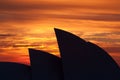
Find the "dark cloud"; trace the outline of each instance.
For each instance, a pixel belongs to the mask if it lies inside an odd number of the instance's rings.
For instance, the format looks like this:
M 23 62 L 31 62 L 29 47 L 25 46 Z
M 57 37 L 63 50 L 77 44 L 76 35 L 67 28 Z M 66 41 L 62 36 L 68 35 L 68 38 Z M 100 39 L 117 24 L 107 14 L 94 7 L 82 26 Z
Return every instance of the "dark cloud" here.
M 23 44 L 18 45 L 14 44 L 16 45 L 13 45 L 13 47 L 37 47 L 41 45 L 33 45 L 29 44 L 31 45 L 25 44 L 27 45 L 21 45 Z
M 10 36 L 14 36 L 16 35 L 8 34 L 0 34 L 0 37 L 6 37 Z
M 99 33 L 89 34 L 85 36 L 92 37 L 97 37 L 95 36 L 101 37 L 105 37 L 111 35 L 120 35 L 120 32 L 106 32 L 102 33 Z
M 26 33 L 27 34 L 28 31 L 31 29 L 26 27 L 24 25 L 23 26 L 19 26 L 19 25 L 13 25 L 13 24 L 6 23 L 6 20 L 5 23 L 2 23 L 2 22 L 0 23 L 0 34 L 2 35 L 0 37 L 12 37 L 12 38 L 21 38 L 21 37 L 24 37 Z M 9 20 L 9 19 L 8 19 Z M 9 22 L 10 22 L 10 21 Z M 12 21 L 13 22 L 13 21 Z M 4 35 L 4 36 L 3 36 Z M 6 36 L 5 35 L 6 35 Z
M 87 20 L 102 21 L 115 21 L 119 22 L 120 20 L 120 14 L 93 14 L 95 13 L 91 14 L 78 14 L 80 15 L 76 14 L 70 14 L 66 15 L 62 14 L 50 14 L 49 12 L 47 13 L 42 14 L 44 13 L 0 13 L 0 21 L 3 22 L 21 22 L 32 21 L 32 22 L 37 20 L 41 21 L 39 20 L 44 20 L 48 18 L 49 19 L 55 19 L 53 18 L 58 19 L 65 19 L 72 20 L 70 19 L 77 20 Z
M 39 17 L 41 16 L 39 16 L 32 14 L 18 14 L 20 13 L 16 14 L 12 13 L 14 14 L 9 13 L 11 14 L 7 13 L 8 14 L 2 13 L 4 14 L 0 14 L 0 21 L 3 22 L 24 22 L 28 21 L 37 20 L 38 16 Z M 41 18 L 42 18 L 43 17 L 41 17 Z
M 4 40 L 0 41 L 0 48 L 7 48 L 11 47 L 14 43 L 11 41 L 7 41 Z
M 8 56 L 4 55 L 1 55 L 0 53 L 0 61 L 9 61 L 14 60 L 15 57 L 11 56 L 6 55 Z
M 51 46 L 56 44 L 58 42 L 54 41 L 48 41 L 50 42 L 45 42 L 45 44 Z
M 7 50 L 0 48 L 0 52 L 1 56 L 3 52 L 4 54 L 5 52 Z
M 115 59 L 119 66 L 120 66 L 120 56 L 113 56 L 114 60 Z
M 5 39 L 1 40 L 0 43 L 0 48 L 9 48 L 10 47 L 15 48 L 19 48 L 24 47 L 22 48 L 33 47 L 40 47 L 42 45 L 38 44 L 40 42 L 37 43 L 36 41 L 37 44 L 32 44 L 35 42 L 31 43 L 28 41 L 23 40 L 25 39 L 18 39 L 20 38 L 16 39 L 18 38 L 14 38 L 12 39 L 8 39 L 10 40 Z
M 104 47 L 104 49 L 111 53 L 116 53 L 120 54 L 120 46 L 118 47 Z
M 16 36 L 17 35 L 9 34 L 0 34 L 0 39 L 2 40 L 6 40 L 8 38 Z M 0 40 L 0 42 L 1 42 L 1 41 Z
M 28 10 L 26 11 L 31 10 L 39 10 L 37 9 L 42 10 L 54 10 L 67 9 L 80 7 L 77 5 L 73 5 L 61 3 L 63 4 L 60 3 L 57 3 L 45 2 L 33 3 L 35 2 L 30 3 L 28 2 L 26 3 L 22 2 L 23 3 L 18 2 L 20 3 L 14 2 L 1 1 L 0 6 L 0 10 L 5 11 L 23 11 Z
M 116 39 L 112 38 L 114 39 L 108 38 L 104 38 L 106 37 L 102 38 L 84 38 L 87 40 L 93 40 L 99 42 L 111 43 L 115 43 L 120 42 L 120 39 Z
M 72 19 L 83 20 L 89 20 L 102 21 L 120 21 L 120 14 L 89 14 L 83 15 L 79 14 L 81 15 L 53 15 L 57 17 L 56 18 L 68 19 Z
M 59 12 L 67 10 L 68 11 L 79 11 L 81 9 L 95 9 L 99 10 L 98 9 L 102 10 L 107 9 L 107 10 L 111 9 L 113 10 L 117 9 L 119 10 L 118 6 L 114 6 L 104 7 L 107 5 L 100 5 L 100 6 L 98 5 L 94 6 L 86 4 L 73 4 L 61 3 L 45 2 L 39 1 L 41 2 L 28 2 L 30 1 L 26 2 L 18 2 L 13 0 L 12 2 L 10 1 L 0 1 L 0 21 L 3 22 L 8 22 L 6 21 L 11 22 L 11 21 L 15 22 L 19 22 L 32 21 L 39 19 L 37 20 L 47 19 L 45 18 L 50 18 L 67 19 L 72 19 L 83 20 L 87 20 L 104 21 L 120 21 L 120 16 L 119 12 L 118 14 L 96 14 L 98 13 L 94 14 L 95 13 L 91 14 L 87 13 L 88 14 L 83 14 L 77 15 L 73 13 L 67 14 L 69 15 L 60 14 L 51 14 L 50 15 L 51 9 L 53 13 L 55 12 L 53 11 L 57 11 Z M 33 12 L 35 13 L 32 13 Z
M 23 10 L 21 11 L 26 10 L 32 10 L 36 9 L 45 10 L 59 10 L 63 9 L 61 10 L 66 9 L 73 9 L 71 8 L 78 9 L 99 9 L 106 10 L 104 9 L 110 10 L 108 9 L 112 10 L 110 9 L 115 10 L 119 10 L 119 6 L 120 5 L 116 6 L 118 3 L 113 4 L 109 6 L 103 5 L 97 5 L 83 4 L 85 3 L 81 4 L 83 3 L 76 4 L 71 2 L 69 3 L 63 3 L 62 1 L 62 3 L 58 1 L 58 2 L 43 1 L 36 2 L 34 1 L 28 1 L 24 2 L 26 1 L 21 1 L 21 2 L 16 0 L 15 2 L 15 0 L 7 1 L 6 0 L 4 1 L 1 0 L 0 3 L 0 10 L 7 11 L 19 11 Z

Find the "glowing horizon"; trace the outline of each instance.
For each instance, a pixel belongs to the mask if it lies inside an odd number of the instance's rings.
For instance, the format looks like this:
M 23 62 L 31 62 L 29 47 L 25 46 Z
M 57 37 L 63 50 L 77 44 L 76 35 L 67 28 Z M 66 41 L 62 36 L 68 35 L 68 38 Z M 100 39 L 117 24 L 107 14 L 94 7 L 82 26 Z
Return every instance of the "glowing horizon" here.
M 91 0 L 93 1 L 85 0 L 79 0 L 81 1 L 75 0 L 45 0 L 30 0 L 32 1 L 26 0 L 3 0 L 5 1 L 0 1 L 0 48 L 1 53 L 0 56 L 0 61 L 4 61 L 17 62 L 22 63 L 29 64 L 28 49 L 29 48 L 33 48 L 43 50 L 53 54 L 59 56 L 59 52 L 56 38 L 54 32 L 54 28 L 64 29 L 65 30 L 75 34 L 76 35 L 86 40 L 86 41 L 90 41 L 100 46 L 106 50 L 117 62 L 119 65 L 120 63 L 120 29 L 119 31 L 120 23 L 120 8 L 119 10 L 120 4 L 119 6 L 120 1 L 118 0 L 110 0 L 112 1 L 106 0 Z

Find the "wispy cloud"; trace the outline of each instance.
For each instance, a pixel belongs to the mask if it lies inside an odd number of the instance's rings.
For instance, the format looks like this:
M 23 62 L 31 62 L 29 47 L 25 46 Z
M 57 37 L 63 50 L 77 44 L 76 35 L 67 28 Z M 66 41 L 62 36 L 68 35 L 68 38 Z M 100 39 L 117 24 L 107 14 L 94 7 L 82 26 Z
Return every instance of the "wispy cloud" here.
M 118 53 L 119 55 L 120 51 L 120 46 L 118 47 L 104 47 L 108 52 L 113 53 Z
M 96 5 L 86 4 L 82 4 L 82 2 L 78 4 L 65 3 L 55 2 L 46 1 L 34 2 L 35 1 L 31 2 L 27 1 L 27 2 L 22 1 L 20 2 L 13 0 L 9 0 L 11 1 L 0 1 L 0 21 L 3 22 L 19 22 L 32 21 L 41 20 L 49 18 L 49 19 L 53 18 L 60 19 L 72 19 L 83 20 L 87 20 L 104 21 L 120 21 L 119 7 L 120 7 L 119 5 L 115 6 L 113 2 L 113 4 L 111 7 L 111 3 L 110 5 L 109 3 L 107 7 L 105 4 L 101 5 Z M 114 10 L 113 12 L 113 13 L 107 12 L 105 14 L 104 11 L 104 9 L 106 9 L 105 11 L 110 9 L 115 10 L 116 10 L 116 8 L 118 13 L 114 13 Z M 103 12 L 103 13 L 98 13 L 94 11 L 97 10 L 103 10 L 102 12 Z M 83 9 L 87 12 L 82 12 L 81 10 L 83 10 Z M 117 4 L 116 1 L 115 3 Z M 87 10 L 89 11 L 88 13 Z M 63 13 L 60 12 L 65 12 Z M 92 9 L 96 9 L 94 10 Z M 72 11 L 74 12 L 71 12 Z
M 41 45 L 31 45 L 27 44 L 29 45 L 25 44 L 21 45 L 23 44 L 16 44 L 12 46 L 15 47 L 20 47 L 18 48 L 23 47 L 37 47 Z
M 57 46 L 57 42 L 55 36 L 54 34 L 53 36 L 53 27 L 58 27 L 62 29 L 69 30 L 67 31 L 73 32 L 77 35 L 87 40 L 88 41 L 93 41 L 100 44 L 104 44 L 103 48 L 105 48 L 108 52 L 113 53 L 120 53 L 119 49 L 120 43 L 119 34 L 120 36 L 120 29 L 119 31 L 120 25 L 120 8 L 119 10 L 120 4 L 119 6 L 120 1 L 118 0 L 89 0 L 38 0 L 1 0 L 0 3 L 0 49 L 1 53 L 5 53 L 4 55 L 0 55 L 3 57 L 0 57 L 0 61 L 8 58 L 8 61 L 17 60 L 16 57 L 18 58 L 17 54 L 21 53 L 26 54 L 25 50 L 30 47 L 39 49 L 47 51 L 53 53 L 58 54 L 59 52 Z M 14 54 L 15 52 L 15 58 L 10 55 L 6 55 L 9 54 Z M 14 49 L 18 49 L 18 51 L 16 50 L 12 50 Z M 110 44 L 109 46 L 106 44 Z M 20 49 L 24 49 L 23 51 Z M 10 49 L 9 51 L 6 50 Z
M 45 14 L 41 13 L 43 14 L 39 13 L 34 14 L 36 13 L 26 13 L 28 14 L 24 13 L 10 13 L 8 14 L 4 13 L 2 14 L 1 12 L 0 17 L 0 21 L 3 22 L 23 22 L 34 21 L 38 20 L 39 21 L 47 19 L 51 20 L 56 19 L 61 19 L 76 20 L 87 20 L 102 21 L 112 21 L 117 22 L 115 21 L 119 22 L 120 20 L 120 14 L 110 14 L 112 13 L 106 14 L 94 14 L 96 13 L 90 14 L 92 13 L 88 14 L 90 13 L 86 14 L 73 14 L 75 13 L 71 14 L 65 14 L 67 15 L 63 14 L 52 14 L 48 12 L 49 13 L 43 13 Z
M 119 4 L 119 1 L 117 0 L 107 1 L 109 0 L 99 1 L 97 2 L 93 0 L 94 1 L 88 2 L 90 1 L 85 0 L 87 1 L 74 1 L 70 0 L 69 3 L 66 3 L 66 1 L 61 2 L 59 1 L 54 2 L 52 1 L 40 1 L 42 0 L 38 1 L 32 1 L 34 0 L 30 1 L 24 1 L 20 0 L 22 1 L 13 0 L 10 0 L 6 1 L 0 1 L 1 2 L 0 9 L 3 10 L 18 10 L 16 11 L 21 10 L 30 10 L 35 9 L 50 10 L 67 9 L 76 8 L 80 9 L 80 8 L 95 9 L 104 9 L 102 10 L 106 9 L 109 10 L 107 9 L 112 9 L 116 10 L 115 9 L 119 10 L 119 6 L 118 8 L 119 5 L 116 6 L 115 4 Z M 98 4 L 99 5 L 94 5 L 94 4 Z M 92 2 L 94 3 L 92 4 L 91 2 Z M 107 3 L 107 7 L 106 5 Z

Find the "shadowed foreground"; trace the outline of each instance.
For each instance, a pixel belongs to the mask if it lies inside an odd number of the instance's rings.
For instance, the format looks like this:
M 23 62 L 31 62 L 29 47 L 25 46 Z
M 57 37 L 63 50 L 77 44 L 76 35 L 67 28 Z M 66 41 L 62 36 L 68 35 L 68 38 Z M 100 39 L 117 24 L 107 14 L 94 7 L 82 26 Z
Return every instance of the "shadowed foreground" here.
M 64 80 L 120 80 L 120 69 L 116 62 L 110 56 L 110 55 L 101 48 L 94 44 L 89 42 L 87 42 L 77 36 L 65 31 L 57 29 L 55 29 L 55 31 L 59 47 L 61 55 L 63 66 L 64 76 Z
M 31 73 L 30 66 L 29 66 L 22 64 L 17 63 L 5 62 L 0 62 L 0 80 L 31 80 Z
M 30 60 L 31 64 L 32 74 L 32 80 L 63 80 L 63 76 L 61 75 L 63 75 L 62 71 L 62 67 L 61 60 L 59 57 L 53 55 L 46 52 L 41 51 L 32 49 L 29 49 Z
M 75 35 L 73 35 L 73 34 L 59 29 L 55 29 L 55 32 L 60 50 L 61 58 L 58 57 L 43 51 L 31 49 L 29 49 L 29 51 L 31 66 L 29 66 L 17 63 L 7 62 L 0 62 L 0 80 L 120 80 L 120 69 L 118 65 L 117 64 L 108 53 L 98 46 L 90 42 L 87 42 Z

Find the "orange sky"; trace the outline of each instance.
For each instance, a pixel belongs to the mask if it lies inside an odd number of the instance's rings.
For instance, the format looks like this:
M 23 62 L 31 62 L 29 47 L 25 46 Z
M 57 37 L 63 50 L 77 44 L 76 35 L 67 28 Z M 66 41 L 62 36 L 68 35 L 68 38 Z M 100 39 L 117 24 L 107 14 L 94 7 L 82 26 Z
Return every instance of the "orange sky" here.
M 56 39 L 53 28 L 55 27 L 58 28 L 66 30 L 75 34 L 88 41 L 94 42 L 103 48 L 120 64 L 120 28 L 119 30 L 120 24 L 120 1 L 118 0 L 5 0 L 1 0 L 0 3 L 0 61 L 20 62 L 21 63 L 29 64 L 28 49 L 29 48 L 34 48 L 50 52 L 51 53 L 59 56 L 59 52 Z

